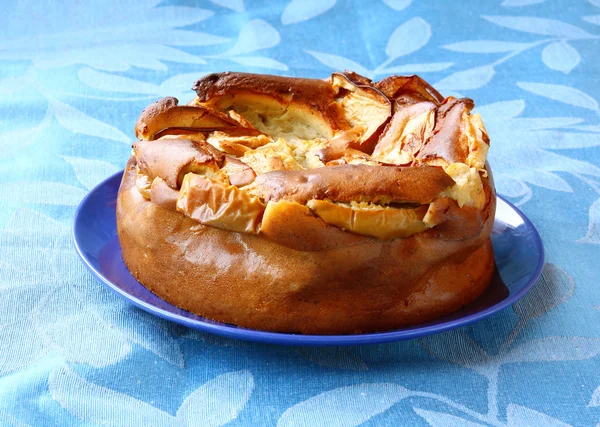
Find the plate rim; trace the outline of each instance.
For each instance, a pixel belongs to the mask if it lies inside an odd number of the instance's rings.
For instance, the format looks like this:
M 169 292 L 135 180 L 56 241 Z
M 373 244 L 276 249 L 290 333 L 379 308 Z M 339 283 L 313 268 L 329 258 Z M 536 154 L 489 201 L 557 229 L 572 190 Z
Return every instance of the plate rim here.
M 114 180 L 122 177 L 124 169 L 108 177 L 92 188 L 80 202 L 73 217 L 72 235 L 75 248 L 79 257 L 90 272 L 110 289 L 134 305 L 150 313 L 162 318 L 200 331 L 242 340 L 272 344 L 304 346 L 329 346 L 378 344 L 418 338 L 462 327 L 484 319 L 509 307 L 525 295 L 533 286 L 541 275 L 545 259 L 544 246 L 538 230 L 525 214 L 513 204 L 501 195 L 496 196 L 513 209 L 532 231 L 534 242 L 539 254 L 536 267 L 533 274 L 529 280 L 519 291 L 503 300 L 481 311 L 443 323 L 420 327 L 416 324 L 408 329 L 398 329 L 389 331 L 349 335 L 307 335 L 265 331 L 250 329 L 213 321 L 208 319 L 204 320 L 189 319 L 146 302 L 127 292 L 107 278 L 91 264 L 84 252 L 78 237 L 78 229 L 82 210 L 96 194 L 101 189 Z

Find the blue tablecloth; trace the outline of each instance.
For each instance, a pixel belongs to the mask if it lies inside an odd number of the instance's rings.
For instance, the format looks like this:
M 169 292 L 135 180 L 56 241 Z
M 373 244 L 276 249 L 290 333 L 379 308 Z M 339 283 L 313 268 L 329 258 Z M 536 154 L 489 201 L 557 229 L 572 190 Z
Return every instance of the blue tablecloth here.
M 380 1 L 297 0 L 281 2 L 241 0 L 169 1 L 145 0 L 89 2 L 3 0 L 0 27 L 0 425 L 216 426 L 220 425 L 337 426 L 369 425 L 496 426 L 590 426 L 600 422 L 600 0 Z M 74 210 L 89 188 L 123 167 L 130 152 L 133 125 L 141 109 L 158 98 L 169 94 L 188 102 L 193 81 L 208 72 L 234 70 L 316 77 L 347 68 L 376 79 L 392 74 L 420 74 L 445 94 L 473 97 L 486 123 L 493 144 L 489 155 L 499 192 L 520 206 L 538 227 L 546 247 L 547 263 L 535 288 L 519 305 L 469 327 L 423 339 L 383 345 L 341 348 L 296 348 L 254 344 L 198 333 L 153 317 L 114 295 L 88 273 L 74 252 L 70 232 Z

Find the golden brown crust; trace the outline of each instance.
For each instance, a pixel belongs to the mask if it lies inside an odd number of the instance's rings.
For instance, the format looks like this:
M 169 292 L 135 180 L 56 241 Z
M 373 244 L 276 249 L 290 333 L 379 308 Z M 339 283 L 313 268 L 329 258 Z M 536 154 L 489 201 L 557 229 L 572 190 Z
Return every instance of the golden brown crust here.
M 255 114 L 244 117 L 257 129 L 272 136 L 280 136 L 292 133 L 300 139 L 323 138 L 333 138 L 337 132 L 353 129 L 359 130 L 360 136 L 353 144 L 365 151 L 371 151 L 378 137 L 391 115 L 391 101 L 365 78 L 355 73 L 334 73 L 329 80 L 310 79 L 254 74 L 226 72 L 228 73 L 211 74 L 197 81 L 194 87 L 198 95 L 197 104 L 223 111 L 233 110 L 242 117 L 249 111 Z
M 202 167 L 212 167 L 216 169 L 224 160 L 225 155 L 197 137 L 191 138 L 166 138 L 153 141 L 138 141 L 133 146 L 140 170 L 151 178 L 160 177 L 172 188 L 179 188 L 183 179 L 183 171 L 190 171 Z
M 183 128 L 208 131 L 213 130 L 227 129 L 232 127 L 241 126 L 238 122 L 226 115 L 201 106 L 179 106 L 177 98 L 169 97 L 165 97 L 152 104 L 143 110 L 135 126 L 135 133 L 137 138 L 141 140 L 150 140 L 156 138 L 159 132 L 163 132 L 169 128 Z
M 152 182 L 150 192 L 150 200 L 156 205 L 167 210 L 176 211 L 176 202 L 180 192 L 170 187 L 161 177 L 156 177 Z
M 324 146 L 317 150 L 315 153 L 323 163 L 325 163 L 342 158 L 353 142 L 358 139 L 359 133 L 354 129 L 351 130 L 340 132 L 333 138 L 327 141 Z
M 246 190 L 265 200 L 282 200 L 295 201 L 303 204 L 310 199 L 328 199 L 341 202 L 362 201 L 377 203 L 381 201 L 388 202 L 426 204 L 437 198 L 440 193 L 455 182 L 440 168 L 424 166 L 407 168 L 390 166 L 350 165 L 341 165 L 301 171 L 274 171 L 259 175 L 253 183 Z
M 367 242 L 373 239 L 344 231 L 337 227 L 329 225 L 314 215 L 308 207 L 295 202 L 279 201 L 268 202 L 263 216 L 260 234 L 273 242 L 298 251 L 319 251 Z
M 424 160 L 439 158 L 443 159 L 450 164 L 458 162 L 463 163 L 467 163 L 467 158 L 469 154 L 469 149 L 464 137 L 462 116 L 465 112 L 469 112 L 473 109 L 474 105 L 473 101 L 467 98 L 458 99 L 448 98 L 436 111 L 435 126 L 431 140 L 427 141 L 416 158 Z M 450 145 L 448 141 L 454 142 Z
M 226 172 L 230 183 L 238 187 L 243 187 L 252 183 L 256 179 L 256 174 L 252 168 L 246 164 L 242 162 L 236 158 L 230 156 L 226 156 L 223 168 Z
M 137 279 L 162 298 L 182 308 L 211 319 L 262 330 L 324 334 L 378 331 L 424 322 L 454 311 L 475 299 L 489 284 L 494 266 L 490 237 L 495 211 L 495 194 L 490 170 L 485 163 L 489 140 L 479 115 L 469 115 L 474 103 L 468 99 L 444 98 L 418 76 L 390 77 L 378 82 L 348 71 L 320 80 L 237 73 L 212 74 L 196 82 L 197 99 L 182 107 L 175 98 L 166 98 L 145 109 L 136 126 L 136 135 L 144 141 L 136 143 L 119 191 L 117 206 L 117 223 L 124 261 Z
M 452 312 L 469 303 L 479 296 L 490 282 L 494 265 L 489 235 L 493 221 L 493 214 L 488 216 L 479 234 L 459 242 L 419 233 L 405 239 L 385 241 L 362 237 L 352 244 L 311 252 L 294 250 L 259 236 L 231 232 L 203 226 L 179 213 L 166 210 L 143 198 L 135 187 L 135 160 L 130 160 L 119 193 L 117 205 L 118 230 L 125 262 L 134 276 L 160 297 L 175 305 L 214 320 L 264 330 L 318 334 L 338 334 L 385 330 L 427 321 Z
M 369 86 L 373 86 L 373 84 L 372 80 L 355 72 L 346 70 L 344 72 L 338 73 L 332 73 L 335 74 L 340 74 L 356 85 Z
M 373 85 L 389 98 L 393 99 L 401 106 L 409 105 L 420 102 L 432 102 L 436 104 L 440 104 L 444 101 L 444 97 L 434 88 L 418 76 L 415 75 L 411 76 L 390 76 Z
M 297 78 L 236 72 L 226 72 L 224 73 L 216 73 L 207 75 L 197 81 L 192 88 L 197 94 L 199 102 L 207 102 L 234 92 L 248 92 L 273 97 L 283 104 L 297 103 L 306 105 L 312 110 L 317 111 L 325 117 L 329 117 L 332 123 L 337 123 L 339 111 L 332 109 L 331 100 L 334 96 L 333 88 L 327 81 L 317 79 Z
M 432 110 L 437 106 L 431 102 L 420 102 L 400 109 L 397 109 L 392 118 L 383 131 L 381 136 L 372 153 L 375 158 L 381 158 L 385 163 L 385 158 L 401 138 L 408 122 L 415 119 L 419 116 Z M 428 139 L 427 131 L 429 130 L 427 121 L 422 121 L 420 129 L 417 129 L 415 133 L 411 134 L 409 140 L 405 141 L 405 145 L 410 146 L 406 158 L 402 163 L 409 164 L 414 160 L 414 154 L 419 152 L 422 147 L 424 142 Z

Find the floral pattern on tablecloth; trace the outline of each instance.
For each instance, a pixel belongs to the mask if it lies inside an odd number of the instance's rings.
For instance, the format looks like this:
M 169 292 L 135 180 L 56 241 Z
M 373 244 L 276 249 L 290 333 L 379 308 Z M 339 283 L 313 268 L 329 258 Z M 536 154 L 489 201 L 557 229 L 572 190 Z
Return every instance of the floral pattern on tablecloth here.
M 62 2 L 6 0 L 0 20 L 0 304 L 0 426 L 70 425 L 167 426 L 275 425 L 282 426 L 428 425 L 433 426 L 585 426 L 600 423 L 600 263 L 600 61 L 600 0 L 503 0 L 450 2 L 330 0 L 255 1 L 243 0 Z M 420 74 L 446 95 L 474 97 L 493 141 L 489 156 L 498 191 L 520 206 L 538 227 L 545 244 L 547 261 L 540 280 L 529 294 L 510 309 L 474 325 L 418 340 L 373 346 L 314 348 L 267 346 L 211 336 L 158 319 L 126 303 L 94 279 L 77 258 L 70 238 L 74 210 L 90 188 L 122 168 L 130 152 L 133 123 L 146 104 L 170 94 L 185 102 L 192 97 L 191 83 L 206 73 L 228 70 L 320 77 L 348 68 L 376 80 L 390 74 Z

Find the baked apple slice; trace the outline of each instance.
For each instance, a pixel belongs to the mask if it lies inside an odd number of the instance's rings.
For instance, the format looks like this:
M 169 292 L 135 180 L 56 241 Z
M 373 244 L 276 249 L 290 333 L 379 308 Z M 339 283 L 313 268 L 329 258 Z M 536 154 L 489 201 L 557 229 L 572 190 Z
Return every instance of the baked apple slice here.
M 234 185 L 227 185 L 204 176 L 191 173 L 187 173 L 184 178 L 176 203 L 176 207 L 178 211 L 204 225 L 231 231 L 256 234 L 259 230 L 262 217 L 264 210 L 264 206 L 259 199 L 249 195 Z
M 343 112 L 343 116 L 352 129 L 358 130 L 358 139 L 354 141 L 351 147 L 360 149 L 365 152 L 371 152 L 375 143 L 391 116 L 392 112 L 392 106 L 390 100 L 382 93 L 377 89 L 372 86 L 359 84 L 359 82 L 364 82 L 364 80 L 353 81 L 350 75 L 343 73 L 334 73 L 331 78 L 331 82 Z
M 419 153 L 425 141 L 429 139 L 432 134 L 435 123 L 435 104 L 428 102 L 421 102 L 397 110 L 389 123 L 386 127 L 379 141 L 375 147 L 372 156 L 373 158 L 383 163 L 402 165 L 409 165 L 415 160 L 415 155 Z
M 335 94 L 330 83 L 322 80 L 228 72 L 208 75 L 197 81 L 193 88 L 197 94 L 197 104 L 221 112 L 234 111 L 248 121 L 258 130 L 274 138 L 299 139 L 332 138 L 337 131 L 347 126 L 333 100 Z
M 221 73 L 208 75 L 197 81 L 194 87 L 198 96 L 196 104 L 225 113 L 233 112 L 242 117 L 258 130 L 274 138 L 309 140 L 316 139 L 333 139 L 341 132 L 354 130 L 359 136 L 355 144 L 363 149 L 373 144 L 391 115 L 391 101 L 372 85 L 366 84 L 369 80 L 353 73 L 334 73 L 328 81 L 323 80 L 247 74 L 243 73 Z
M 290 201 L 281 200 L 268 202 L 262 220 L 260 235 L 274 242 L 299 251 L 319 251 L 332 248 L 356 244 L 365 241 L 367 237 L 345 232 L 339 228 L 328 224 L 314 215 L 312 211 L 305 205 Z
M 314 214 L 326 223 L 360 235 L 375 237 L 382 240 L 388 240 L 398 238 L 405 238 L 413 234 L 421 232 L 429 228 L 422 220 L 427 212 L 429 206 L 425 205 L 414 209 L 387 207 L 364 203 L 342 204 L 324 200 L 310 200 L 307 204 Z

